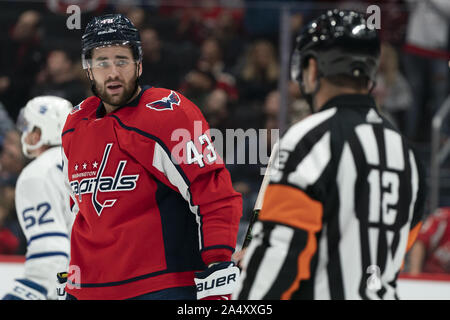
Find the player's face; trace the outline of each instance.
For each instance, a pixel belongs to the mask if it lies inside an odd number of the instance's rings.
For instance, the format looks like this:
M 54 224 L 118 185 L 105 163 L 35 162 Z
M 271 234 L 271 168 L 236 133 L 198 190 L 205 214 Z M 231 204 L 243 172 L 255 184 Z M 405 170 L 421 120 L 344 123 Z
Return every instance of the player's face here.
M 141 74 L 141 65 L 138 70 L 130 48 L 125 46 L 112 46 L 110 47 L 103 47 L 94 49 L 92 55 L 92 64 L 91 69 L 92 75 L 99 97 L 105 102 L 113 106 L 119 106 L 127 103 L 134 91 L 137 77 Z

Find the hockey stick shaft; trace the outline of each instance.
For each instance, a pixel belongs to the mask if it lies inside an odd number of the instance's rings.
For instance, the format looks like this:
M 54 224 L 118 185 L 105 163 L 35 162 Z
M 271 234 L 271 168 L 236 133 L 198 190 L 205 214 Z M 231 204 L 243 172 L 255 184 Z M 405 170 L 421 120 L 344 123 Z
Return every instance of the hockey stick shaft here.
M 258 194 L 254 207 L 247 231 L 245 236 L 243 246 L 242 244 L 242 249 L 245 249 L 250 243 L 252 239 L 252 228 L 254 224 L 257 220 L 261 209 L 263 204 L 264 195 L 268 185 L 270 181 L 270 174 L 272 163 L 275 157 L 276 151 L 275 151 L 278 144 L 279 143 L 275 143 L 273 147 L 263 179 Z

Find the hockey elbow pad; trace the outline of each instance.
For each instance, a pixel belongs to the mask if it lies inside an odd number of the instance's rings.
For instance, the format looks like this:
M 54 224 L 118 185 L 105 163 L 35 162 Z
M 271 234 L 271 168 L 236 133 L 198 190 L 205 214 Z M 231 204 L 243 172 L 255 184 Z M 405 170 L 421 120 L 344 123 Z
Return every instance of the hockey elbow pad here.
M 197 290 L 197 300 L 230 300 L 232 294 L 236 287 L 240 272 L 239 268 L 233 262 L 229 261 L 230 262 L 223 262 L 211 265 L 204 271 L 195 273 L 195 277 L 194 279 Z
M 27 279 L 16 279 L 14 283 L 12 291 L 8 292 L 3 298 L 3 300 L 47 300 L 47 289 L 35 282 Z

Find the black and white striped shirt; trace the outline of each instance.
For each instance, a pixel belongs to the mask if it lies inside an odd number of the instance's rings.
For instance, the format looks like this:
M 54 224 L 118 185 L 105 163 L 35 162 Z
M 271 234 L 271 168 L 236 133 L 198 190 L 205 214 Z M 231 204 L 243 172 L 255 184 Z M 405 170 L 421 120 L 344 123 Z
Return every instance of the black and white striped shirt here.
M 425 198 L 423 173 L 413 152 L 405 140 L 391 124 L 378 112 L 373 98 L 367 95 L 342 95 L 332 99 L 324 105 L 321 111 L 292 126 L 280 141 L 270 179 L 259 218 L 253 229 L 253 239 L 242 262 L 243 270 L 239 287 L 233 298 L 240 299 L 397 299 L 396 280 L 407 251 L 414 241 L 420 227 Z

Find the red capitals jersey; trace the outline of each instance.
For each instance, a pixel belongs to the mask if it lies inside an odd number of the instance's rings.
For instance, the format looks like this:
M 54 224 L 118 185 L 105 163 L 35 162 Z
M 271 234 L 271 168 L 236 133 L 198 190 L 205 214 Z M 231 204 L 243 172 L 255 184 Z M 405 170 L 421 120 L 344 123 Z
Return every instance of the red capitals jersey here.
M 422 241 L 425 245 L 427 250 L 427 255 L 423 270 L 424 272 L 437 273 L 450 273 L 450 208 L 443 208 L 436 210 L 438 211 L 429 217 L 428 217 L 418 236 L 418 240 Z
M 71 236 L 71 257 L 67 292 L 79 299 L 124 299 L 167 288 L 194 285 L 194 272 L 204 269 L 207 264 L 217 261 L 229 261 L 235 247 L 239 222 L 242 212 L 242 197 L 232 187 L 230 175 L 212 144 L 207 123 L 197 107 L 179 93 L 165 89 L 144 87 L 137 99 L 107 115 L 100 98 L 90 97 L 74 108 L 68 117 L 62 135 L 64 158 L 64 170 L 67 177 L 76 216 Z

